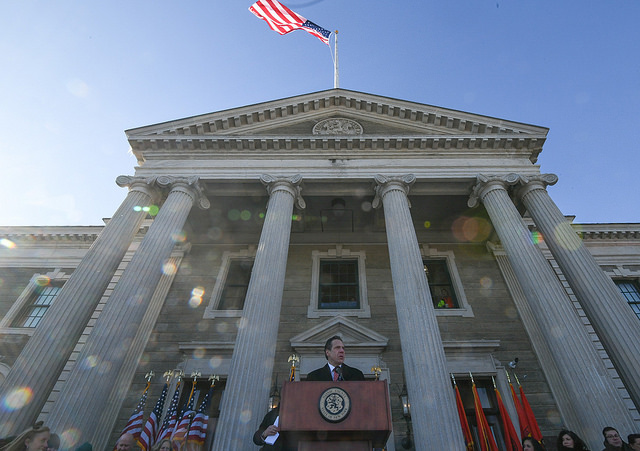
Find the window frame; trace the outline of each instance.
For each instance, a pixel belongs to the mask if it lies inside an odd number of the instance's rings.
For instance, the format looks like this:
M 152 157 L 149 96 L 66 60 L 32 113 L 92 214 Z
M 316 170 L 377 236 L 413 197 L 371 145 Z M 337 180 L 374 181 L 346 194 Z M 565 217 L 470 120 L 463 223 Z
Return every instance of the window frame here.
M 37 273 L 32 276 L 27 285 L 1 321 L 0 319 L 0 333 L 13 334 L 21 334 L 32 335 L 37 326 L 33 327 L 17 327 L 13 325 L 17 321 L 24 316 L 26 309 L 32 306 L 39 296 L 38 291 L 43 287 L 39 281 L 43 278 L 47 278 L 49 281 L 48 285 L 54 285 L 62 288 L 70 276 L 66 274 L 59 269 L 43 274 Z
M 439 308 L 433 307 L 436 316 L 453 316 L 472 317 L 474 316 L 472 308 L 468 302 L 463 286 L 455 261 L 455 253 L 451 250 L 443 251 L 424 245 L 421 250 L 422 260 L 432 260 L 441 259 L 446 261 L 446 266 L 448 270 L 452 288 L 458 303 L 458 308 Z
M 236 252 L 226 251 L 223 254 L 222 260 L 213 290 L 209 304 L 205 310 L 203 317 L 208 319 L 223 317 L 241 317 L 243 310 L 221 310 L 219 309 L 230 268 L 233 261 L 242 260 L 255 260 L 256 248 L 252 248 L 241 250 Z
M 348 249 L 343 249 L 341 245 L 337 245 L 335 249 L 329 249 L 326 251 L 313 250 L 311 254 L 312 262 L 312 270 L 310 300 L 307 315 L 308 318 L 318 318 L 328 316 L 353 316 L 361 318 L 370 318 L 371 316 L 367 293 L 366 272 L 365 262 L 366 260 L 366 255 L 365 251 L 351 251 Z M 349 260 L 356 261 L 358 274 L 359 308 L 354 308 L 324 309 L 319 308 L 320 282 L 320 275 L 321 261 L 332 260 Z
M 614 278 L 613 281 L 623 297 L 627 302 L 633 313 L 640 319 L 640 284 L 637 279 L 633 278 Z M 626 292 L 621 290 L 620 284 L 624 284 L 629 284 L 635 288 L 635 292 L 637 296 L 638 300 L 637 301 L 633 301 L 627 296 Z

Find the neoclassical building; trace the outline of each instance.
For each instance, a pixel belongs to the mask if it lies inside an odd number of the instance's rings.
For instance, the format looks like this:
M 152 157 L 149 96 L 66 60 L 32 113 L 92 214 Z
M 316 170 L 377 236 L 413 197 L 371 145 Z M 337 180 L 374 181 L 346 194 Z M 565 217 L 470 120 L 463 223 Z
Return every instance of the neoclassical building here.
M 329 336 L 342 335 L 347 351 L 347 362 L 373 379 L 376 366 L 388 383 L 394 426 L 386 449 L 465 450 L 450 377 L 455 375 L 472 428 L 476 427 L 470 388 L 473 376 L 487 416 L 499 443 L 502 429 L 493 386 L 499 390 L 517 430 L 517 417 L 508 386 L 519 378 L 548 443 L 563 426 L 578 432 L 595 449 L 602 444 L 601 428 L 611 424 L 624 435 L 640 431 L 640 283 L 640 224 L 576 224 L 552 202 L 552 187 L 559 179 L 536 165 L 548 128 L 341 89 L 334 89 L 127 130 L 128 141 L 139 162 L 133 173 L 115 179 L 128 192 L 119 209 L 100 227 L 0 227 L 0 379 L 0 435 L 13 434 L 40 418 L 72 446 L 89 440 L 96 449 L 110 449 L 142 395 L 148 373 L 153 370 L 145 418 L 162 391 L 164 371 L 172 394 L 181 370 L 183 401 L 193 385 L 200 399 L 209 388 L 208 376 L 216 375 L 206 448 L 214 450 L 253 450 L 251 436 L 267 410 L 271 398 L 289 376 L 289 355 L 299 356 L 295 378 L 300 381 L 325 362 L 321 348 Z M 411 409 L 405 412 L 398 396 L 405 388 Z

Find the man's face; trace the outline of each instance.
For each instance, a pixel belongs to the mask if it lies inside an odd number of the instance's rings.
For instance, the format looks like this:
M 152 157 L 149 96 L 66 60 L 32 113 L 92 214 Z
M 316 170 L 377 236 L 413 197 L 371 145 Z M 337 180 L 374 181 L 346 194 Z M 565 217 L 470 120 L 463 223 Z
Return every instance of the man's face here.
M 334 339 L 332 342 L 332 346 L 331 350 L 325 350 L 326 355 L 329 362 L 331 364 L 334 366 L 338 366 L 344 363 L 345 354 L 345 350 L 344 345 L 342 341 L 338 339 Z
M 618 447 L 622 446 L 622 440 L 617 431 L 613 430 L 608 430 L 605 435 L 606 441 L 612 445 Z
M 635 438 L 632 443 L 631 441 L 629 444 L 633 450 L 640 451 L 640 438 Z
M 117 451 L 129 451 L 133 449 L 133 439 L 130 435 L 125 435 L 120 438 L 117 445 Z

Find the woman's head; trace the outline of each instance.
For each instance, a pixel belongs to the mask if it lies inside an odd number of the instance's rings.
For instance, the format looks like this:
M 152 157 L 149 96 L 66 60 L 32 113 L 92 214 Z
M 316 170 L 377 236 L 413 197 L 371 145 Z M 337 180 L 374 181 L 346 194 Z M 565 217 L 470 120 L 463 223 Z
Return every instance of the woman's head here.
M 522 442 L 523 450 L 526 451 L 545 451 L 541 444 L 540 443 L 534 439 L 530 437 L 525 437 Z
M 581 450 L 587 450 L 586 445 L 582 439 L 578 435 L 572 431 L 568 430 L 563 430 L 558 434 L 557 445 L 558 450 L 570 449 Z
M 50 431 L 48 427 L 44 426 L 42 421 L 36 423 L 29 429 L 23 432 L 19 435 L 8 445 L 4 448 L 8 451 L 43 451 L 47 450 L 47 445 L 50 435 Z
M 170 439 L 163 439 L 154 446 L 153 450 L 156 451 L 171 451 L 172 449 L 172 443 Z
M 605 439 L 604 442 L 606 446 L 608 444 L 615 447 L 621 447 L 623 443 L 621 438 L 618 432 L 615 428 L 611 427 L 605 427 L 602 432 Z

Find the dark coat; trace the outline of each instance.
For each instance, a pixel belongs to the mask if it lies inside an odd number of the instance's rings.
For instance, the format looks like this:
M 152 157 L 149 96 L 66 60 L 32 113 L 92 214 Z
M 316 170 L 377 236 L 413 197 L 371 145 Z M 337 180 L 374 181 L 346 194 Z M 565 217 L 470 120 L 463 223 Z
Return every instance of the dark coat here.
M 328 362 L 326 365 L 320 368 L 309 373 L 306 380 L 309 381 L 332 381 L 333 379 L 329 367 Z M 364 381 L 365 379 L 364 374 L 359 370 L 355 368 L 349 366 L 345 364 L 342 364 L 342 373 L 344 381 Z

